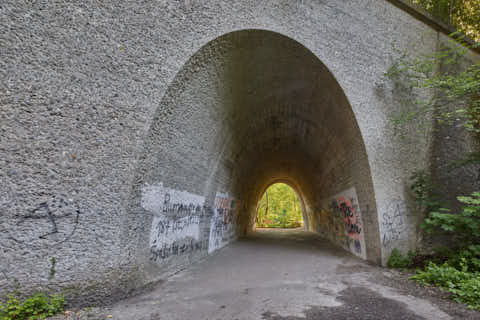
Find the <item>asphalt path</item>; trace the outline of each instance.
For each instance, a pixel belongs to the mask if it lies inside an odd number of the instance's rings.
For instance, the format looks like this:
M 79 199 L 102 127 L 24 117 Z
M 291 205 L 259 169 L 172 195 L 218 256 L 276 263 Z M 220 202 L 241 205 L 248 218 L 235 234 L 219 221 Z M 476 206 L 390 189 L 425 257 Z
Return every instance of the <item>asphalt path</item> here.
M 206 259 L 173 276 L 150 291 L 119 302 L 108 309 L 112 319 L 167 320 L 243 320 L 264 319 L 269 320 L 292 319 L 393 319 L 397 320 L 418 319 L 432 319 L 437 320 L 458 319 L 444 311 L 431 299 L 422 297 L 421 291 L 410 292 L 388 285 L 386 279 L 393 283 L 401 282 L 394 271 L 371 265 L 324 240 L 318 234 L 298 230 L 259 230 L 249 238 L 239 240 Z

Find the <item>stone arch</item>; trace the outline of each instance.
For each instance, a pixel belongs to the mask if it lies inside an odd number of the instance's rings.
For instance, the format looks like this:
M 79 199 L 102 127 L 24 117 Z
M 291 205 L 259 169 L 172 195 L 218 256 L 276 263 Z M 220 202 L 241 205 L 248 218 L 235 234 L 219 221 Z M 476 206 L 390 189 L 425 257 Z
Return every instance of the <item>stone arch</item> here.
M 216 1 L 210 3 L 198 2 L 189 7 L 183 2 L 138 2 L 116 6 L 74 5 L 56 2 L 45 12 L 44 20 L 7 18 L 22 27 L 18 33 L 6 33 L 4 39 L 11 45 L 4 58 L 8 80 L 2 93 L 11 108 L 4 108 L 8 119 L 5 128 L 5 143 L 20 146 L 6 150 L 7 165 L 1 170 L 7 179 L 3 186 L 3 241 L 6 259 L 0 265 L 0 291 L 6 292 L 15 288 L 14 278 L 28 289 L 40 285 L 58 289 L 70 285 L 79 286 L 78 294 L 97 298 L 120 288 L 135 287 L 150 280 L 145 274 L 159 274 L 158 267 L 169 263 L 149 264 L 149 240 L 153 217 L 142 205 L 142 191 L 173 189 L 204 197 L 208 206 L 213 206 L 217 189 L 226 189 L 238 198 L 236 208 L 248 217 L 249 187 L 233 183 L 246 174 L 254 184 L 263 185 L 268 178 L 251 157 L 242 157 L 249 148 L 241 147 L 241 125 L 216 125 L 223 121 L 207 102 L 215 100 L 213 92 L 222 92 L 221 79 L 227 79 L 225 89 L 235 82 L 221 65 L 222 60 L 229 66 L 241 66 L 246 59 L 234 59 L 232 48 L 256 41 L 266 47 L 276 39 L 308 60 L 314 55 L 330 69 L 348 98 L 360 130 L 352 130 L 365 142 L 375 191 L 369 182 L 357 182 L 370 175 L 368 166 L 336 166 L 318 160 L 318 155 L 304 153 L 302 164 L 311 163 L 313 168 L 303 168 L 287 157 L 270 174 L 295 176 L 312 203 L 312 211 L 321 208 L 320 200 L 342 190 L 340 185 L 327 189 L 330 181 L 345 177 L 344 185 L 356 183 L 360 206 L 366 224 L 374 229 L 367 232 L 368 259 L 379 263 L 380 252 L 385 263 L 392 248 L 413 249 L 417 244 L 416 231 L 417 221 L 412 218 L 406 185 L 412 168 L 428 167 L 431 135 L 426 135 L 414 152 L 397 140 L 388 124 L 388 115 L 402 109 L 401 101 L 378 83 L 395 56 L 390 43 L 393 37 L 401 50 L 416 42 L 421 43 L 416 54 L 433 52 L 444 39 L 433 29 L 386 2 L 366 0 L 360 11 L 357 2 L 346 1 L 328 5 L 321 1 L 277 3 Z M 81 40 L 75 32 L 63 33 L 66 28 L 78 29 L 78 19 L 65 19 L 57 14 L 59 10 L 73 16 L 91 13 L 102 30 L 100 37 L 97 28 L 85 30 Z M 52 255 L 60 257 L 55 280 L 44 276 Z M 16 236 L 22 228 L 42 232 L 31 242 Z M 12 8 L 28 16 L 36 8 L 16 1 Z M 196 135 L 207 129 L 191 130 L 191 119 L 213 129 L 216 133 Z M 196 108 L 174 107 L 184 102 L 195 101 L 197 94 L 206 97 Z M 253 147 L 294 145 L 274 138 Z M 35 26 L 36 39 L 53 45 L 40 46 L 34 41 L 21 41 L 30 37 L 31 26 Z M 303 171 L 316 172 L 320 170 L 325 173 L 323 178 L 309 179 Z M 45 202 L 58 220 L 58 231 L 49 217 Z M 400 228 L 389 219 L 398 212 L 402 215 Z M 232 146 L 237 145 L 238 163 L 231 160 Z M 212 121 L 200 121 L 199 110 L 211 116 Z M 328 130 L 315 136 L 322 141 L 329 141 Z M 32 137 L 45 139 L 41 146 L 31 142 Z M 201 156 L 184 156 L 197 147 Z M 360 143 L 353 143 L 360 149 L 359 158 L 366 159 Z M 53 201 L 68 202 L 68 206 L 53 206 Z M 188 163 L 202 171 L 200 175 L 188 168 Z M 326 155 L 336 144 L 325 144 Z M 179 170 L 188 173 L 171 180 Z M 312 114 L 305 121 L 322 119 Z M 190 90 L 209 86 L 213 90 Z M 9 268 L 13 264 L 21 264 L 22 268 Z M 275 67 L 269 72 L 262 72 L 275 76 Z M 33 220 L 31 211 L 41 215 Z M 252 127 L 263 127 L 252 121 Z M 260 28 L 271 30 L 246 30 Z
M 155 114 L 139 160 L 134 194 L 138 201 L 134 210 L 143 213 L 135 216 L 135 222 L 129 221 L 126 228 L 147 230 L 141 234 L 131 230 L 129 241 L 137 242 L 150 270 L 170 270 L 212 251 L 212 235 L 218 199 L 234 199 L 235 206 L 226 210 L 235 215 L 236 226 L 229 229 L 229 235 L 216 245 L 221 246 L 238 236 L 242 236 L 252 229 L 256 206 L 262 190 L 273 181 L 287 180 L 301 190 L 308 229 L 319 233 L 363 258 L 378 262 L 380 258 L 379 235 L 374 193 L 368 160 L 361 133 L 350 105 L 341 87 L 327 67 L 309 50 L 293 39 L 272 31 L 249 29 L 228 33 L 209 42 L 190 58 L 169 86 Z M 177 255 L 177 248 L 158 249 L 159 243 L 165 240 L 170 247 L 174 241 L 163 235 L 154 239 L 153 234 L 158 231 L 164 210 L 162 202 L 167 192 L 169 199 L 178 199 L 177 208 L 203 206 L 203 210 L 195 222 L 195 231 L 179 234 L 181 245 L 191 243 L 192 250 L 183 255 Z M 356 223 L 362 231 L 362 244 L 347 235 L 346 242 L 335 228 L 343 229 L 344 218 L 332 218 L 340 214 L 329 207 L 333 198 L 343 192 L 355 198 Z M 185 210 L 171 219 L 183 219 Z M 319 216 L 326 210 L 327 218 Z

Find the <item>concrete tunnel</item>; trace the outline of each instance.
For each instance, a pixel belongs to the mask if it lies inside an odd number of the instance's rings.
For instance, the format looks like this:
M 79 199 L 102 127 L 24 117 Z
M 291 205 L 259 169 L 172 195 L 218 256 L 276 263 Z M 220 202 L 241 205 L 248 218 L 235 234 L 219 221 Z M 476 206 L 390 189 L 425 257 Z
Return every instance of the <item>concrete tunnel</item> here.
M 173 189 L 206 195 L 206 202 L 213 205 L 216 191 L 221 190 L 236 199 L 235 210 L 236 236 L 246 236 L 254 227 L 257 205 L 266 188 L 276 182 L 287 182 L 298 193 L 303 204 L 305 229 L 317 232 L 347 250 L 365 259 L 381 263 L 380 241 L 372 180 L 366 152 L 360 131 L 350 105 L 341 87 L 327 67 L 314 54 L 298 42 L 275 32 L 259 30 L 243 30 L 226 34 L 211 41 L 190 58 L 170 85 L 157 111 L 144 146 L 145 153 L 140 157 L 136 181 L 136 192 L 141 193 L 145 186 L 160 185 Z M 208 238 L 208 223 L 204 223 L 201 233 Z M 149 225 L 148 219 L 144 218 L 138 224 Z M 347 215 L 354 216 L 353 220 L 346 221 Z M 132 230 L 136 223 L 127 223 Z

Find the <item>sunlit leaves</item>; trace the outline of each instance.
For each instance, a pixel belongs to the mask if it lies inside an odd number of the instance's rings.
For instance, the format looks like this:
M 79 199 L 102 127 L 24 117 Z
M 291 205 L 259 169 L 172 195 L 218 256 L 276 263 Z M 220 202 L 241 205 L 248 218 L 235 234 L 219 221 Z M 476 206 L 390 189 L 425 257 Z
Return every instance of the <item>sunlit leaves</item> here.
M 480 41 L 480 0 L 467 0 L 469 1 L 461 0 L 411 0 L 414 4 L 418 5 L 435 17 L 440 19 L 445 23 L 450 24 L 457 28 L 465 34 L 476 41 Z
M 287 227 L 285 228 L 300 227 L 302 224 L 303 219 L 302 216 L 302 209 L 300 201 L 295 191 L 289 186 L 283 183 L 277 183 L 270 186 L 263 195 L 258 205 L 257 218 L 257 227 Z

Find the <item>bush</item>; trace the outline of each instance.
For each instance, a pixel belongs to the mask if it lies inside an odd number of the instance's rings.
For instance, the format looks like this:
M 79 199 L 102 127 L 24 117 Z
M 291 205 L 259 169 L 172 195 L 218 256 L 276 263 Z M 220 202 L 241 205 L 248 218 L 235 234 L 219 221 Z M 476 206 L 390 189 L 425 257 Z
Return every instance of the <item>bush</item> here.
M 456 267 L 457 269 L 461 269 L 463 266 L 467 267 L 469 271 L 474 272 L 480 272 L 480 245 L 471 245 L 457 253 L 450 256 L 448 260 L 449 265 Z
M 451 235 L 461 247 L 466 247 L 475 246 L 475 250 L 479 252 L 478 245 L 480 245 L 480 192 L 475 192 L 470 196 L 463 196 L 456 198 L 463 204 L 460 213 L 451 213 L 451 211 L 447 209 L 441 209 L 431 212 L 425 221 L 423 227 L 428 233 L 441 233 Z
M 457 197 L 462 204 L 461 212 L 453 213 L 447 209 L 433 209 L 425 221 L 423 227 L 427 232 L 434 234 L 445 234 L 451 236 L 456 246 L 447 250 L 443 250 L 436 253 L 430 260 L 435 260 L 437 263 L 430 261 L 423 271 L 418 270 L 417 273 L 410 278 L 423 285 L 434 285 L 445 289 L 452 293 L 454 301 L 466 303 L 471 309 L 480 309 L 480 192 L 475 192 L 470 196 Z M 402 258 L 396 257 L 392 260 L 398 264 L 397 260 L 402 262 Z M 417 197 L 424 194 L 418 191 Z
M 430 262 L 427 266 L 424 271 L 418 270 L 416 274 L 409 279 L 414 280 L 423 285 L 434 285 L 445 289 L 453 294 L 453 299 L 458 302 L 466 303 L 470 309 L 480 309 L 480 273 L 476 272 L 469 272 L 468 267 L 465 263 L 467 259 L 463 258 L 461 263 L 462 269 L 460 270 L 451 266 L 447 263 L 440 265 Z
M 21 303 L 20 299 L 14 295 L 9 295 L 5 304 L 0 302 L 0 320 L 28 320 L 45 319 L 58 313 L 63 311 L 65 302 L 63 296 L 59 295 L 53 295 L 49 297 L 42 293 L 37 293 L 31 297 L 27 298 Z
M 460 282 L 457 289 L 450 290 L 454 295 L 454 300 L 458 302 L 462 302 L 467 304 L 471 309 L 480 309 L 480 276 L 478 273 L 476 276 L 464 281 Z
M 448 265 L 448 263 L 444 263 L 443 265 L 438 265 L 432 262 L 429 262 L 424 271 L 418 271 L 415 275 L 410 278 L 423 285 L 435 285 L 443 288 L 450 289 L 455 288 L 457 284 L 463 281 L 468 280 L 472 277 L 472 274 L 468 272 L 458 270 L 455 268 Z
M 391 268 L 408 268 L 412 266 L 413 265 L 413 261 L 416 255 L 416 253 L 409 251 L 406 256 L 402 255 L 402 254 L 397 248 L 393 249 L 389 258 L 387 262 L 387 266 Z

